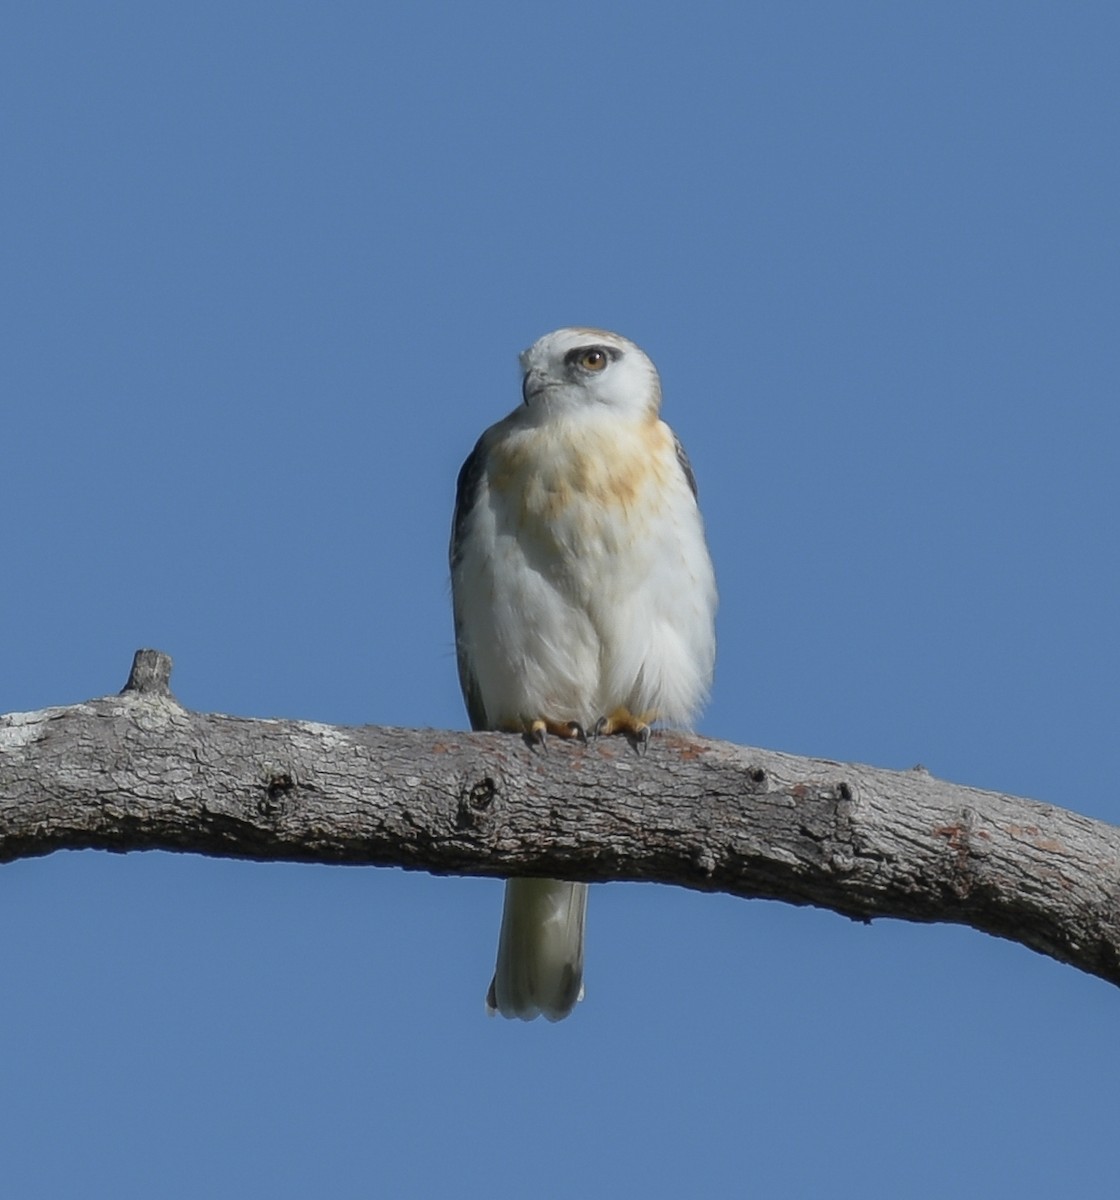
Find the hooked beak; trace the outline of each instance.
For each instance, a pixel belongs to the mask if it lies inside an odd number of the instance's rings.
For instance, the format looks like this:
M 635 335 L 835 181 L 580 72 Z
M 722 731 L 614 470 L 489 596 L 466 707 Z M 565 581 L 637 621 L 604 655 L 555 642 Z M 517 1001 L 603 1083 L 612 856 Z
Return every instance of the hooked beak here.
M 523 402 L 527 405 L 544 391 L 546 384 L 544 374 L 535 369 L 529 369 L 523 377 L 522 388 Z

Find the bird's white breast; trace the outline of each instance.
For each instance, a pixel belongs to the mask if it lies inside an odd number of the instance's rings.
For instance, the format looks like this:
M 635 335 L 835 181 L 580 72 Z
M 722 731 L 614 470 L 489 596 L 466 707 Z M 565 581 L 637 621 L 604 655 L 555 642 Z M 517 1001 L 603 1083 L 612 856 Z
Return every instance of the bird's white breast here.
M 650 720 L 686 725 L 702 701 L 710 681 L 714 650 L 715 585 L 697 506 L 677 457 L 672 431 L 656 418 L 626 421 L 593 412 L 562 420 L 532 424 L 516 412 L 485 435 L 486 471 L 478 500 L 467 522 L 455 590 L 461 637 L 491 726 L 519 728 L 539 717 L 590 725 L 621 707 Z

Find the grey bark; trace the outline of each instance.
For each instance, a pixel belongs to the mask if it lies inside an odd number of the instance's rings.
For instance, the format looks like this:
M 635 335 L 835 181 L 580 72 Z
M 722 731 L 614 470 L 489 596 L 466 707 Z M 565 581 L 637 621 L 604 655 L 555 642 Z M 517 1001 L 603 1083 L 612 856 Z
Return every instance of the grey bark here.
M 551 740 L 543 752 L 516 735 L 370 727 L 334 727 L 306 721 L 248 719 L 187 711 L 170 694 L 170 658 L 156 651 L 139 651 L 123 693 L 76 705 L 0 717 L 0 863 L 68 848 L 159 849 L 250 859 L 389 865 L 444 874 L 543 876 L 587 881 L 644 880 L 824 907 L 860 920 L 885 917 L 964 924 L 1020 943 L 1115 983 L 1120 983 L 1120 829 L 1047 804 L 938 781 L 920 768 L 904 772 L 794 756 L 679 734 L 658 734 L 642 757 L 622 738 L 587 744 Z

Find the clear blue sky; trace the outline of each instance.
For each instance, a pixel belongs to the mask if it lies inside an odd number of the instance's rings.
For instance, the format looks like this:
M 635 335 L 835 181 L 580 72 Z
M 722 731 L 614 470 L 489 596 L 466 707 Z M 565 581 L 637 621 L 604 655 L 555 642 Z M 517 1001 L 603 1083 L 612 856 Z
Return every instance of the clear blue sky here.
M 1120 234 L 1119 9 L 1104 3 L 292 4 L 26 4 L 8 14 L 0 47 L 2 229 L 0 712 L 73 702 L 119 689 L 137 646 L 170 652 L 178 697 L 200 711 L 461 728 L 444 560 L 456 470 L 480 431 L 519 400 L 516 353 L 543 332 L 571 322 L 612 327 L 642 343 L 663 371 L 666 413 L 693 458 L 722 592 L 717 682 L 702 732 L 769 748 L 931 772 L 1117 820 Z M 915 1197 L 1100 1195 L 1115 1185 L 1120 998 L 1114 988 L 1017 947 L 963 929 L 849 922 L 832 914 L 645 886 L 600 886 L 591 895 L 587 1000 L 565 1024 L 518 1026 L 483 1017 L 500 907 L 499 883 L 393 872 L 73 852 L 0 868 L 0 1151 L 6 1196 L 23 1198 L 738 1195 Z

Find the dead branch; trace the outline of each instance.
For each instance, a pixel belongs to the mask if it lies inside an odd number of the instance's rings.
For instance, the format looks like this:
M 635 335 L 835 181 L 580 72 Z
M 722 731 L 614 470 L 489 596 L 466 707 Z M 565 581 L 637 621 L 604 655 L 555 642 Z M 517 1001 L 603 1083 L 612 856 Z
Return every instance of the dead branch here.
M 677 734 L 657 735 L 644 757 L 619 738 L 586 745 L 553 741 L 544 753 L 514 735 L 325 725 L 304 721 L 247 719 L 186 711 L 169 692 L 171 659 L 156 651 L 139 651 L 121 695 L 31 713 L 0 716 L 0 863 L 74 847 L 126 851 L 158 849 L 251 859 L 390 865 L 442 874 L 537 875 L 593 881 L 642 880 L 819 906 L 862 920 L 883 917 L 961 923 L 1011 940 L 1120 984 L 1119 828 L 1050 805 L 938 781 L 921 769 L 904 772 L 798 757 Z

